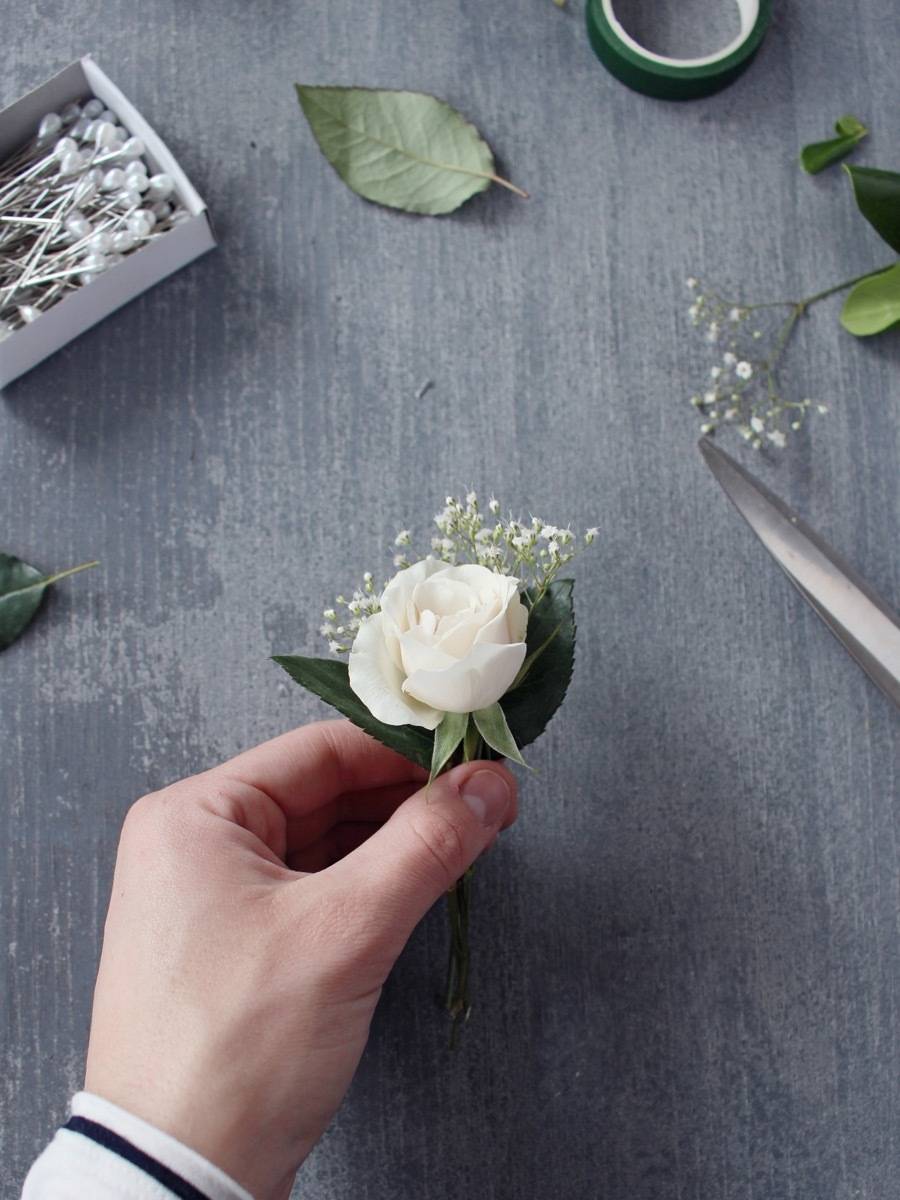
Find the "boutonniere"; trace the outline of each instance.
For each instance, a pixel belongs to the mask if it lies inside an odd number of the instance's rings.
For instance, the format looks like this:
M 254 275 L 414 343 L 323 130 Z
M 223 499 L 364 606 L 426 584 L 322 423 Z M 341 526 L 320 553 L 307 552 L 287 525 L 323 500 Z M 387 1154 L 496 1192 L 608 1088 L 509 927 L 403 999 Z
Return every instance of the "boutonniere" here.
M 499 502 L 492 498 L 483 511 L 474 491 L 461 500 L 450 497 L 435 518 L 436 531 L 424 556 L 414 553 L 412 532 L 402 529 L 395 538 L 394 574 L 383 586 L 367 571 L 356 589 L 325 609 L 321 632 L 334 656 L 329 659 L 289 656 L 274 658 L 297 683 L 317 695 L 375 738 L 431 771 L 431 778 L 464 760 L 503 757 L 525 766 L 522 750 L 540 735 L 564 699 L 573 670 L 576 627 L 573 602 L 574 580 L 563 575 L 580 549 L 594 542 L 599 530 L 593 527 L 580 536 L 534 517 L 526 521 L 502 516 Z M 455 1032 L 470 1012 L 468 917 L 471 899 L 471 870 L 448 893 L 451 932 L 446 1004 Z

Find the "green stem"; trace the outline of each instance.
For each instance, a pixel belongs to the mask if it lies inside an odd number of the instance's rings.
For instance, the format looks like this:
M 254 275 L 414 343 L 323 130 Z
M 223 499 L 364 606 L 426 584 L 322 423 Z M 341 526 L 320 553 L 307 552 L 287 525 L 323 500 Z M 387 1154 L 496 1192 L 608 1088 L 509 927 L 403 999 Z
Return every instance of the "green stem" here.
M 787 307 L 791 310 L 784 322 L 776 340 L 771 355 L 765 364 L 768 389 L 771 398 L 774 394 L 777 366 L 793 333 L 798 321 L 810 307 L 820 301 L 851 287 L 879 271 L 875 270 L 855 277 L 813 294 L 799 301 L 784 301 L 772 302 L 751 306 L 739 306 L 750 311 L 773 307 Z M 890 269 L 886 267 L 879 270 Z
M 791 300 L 773 301 L 750 305 L 737 302 L 721 301 L 726 307 L 734 307 L 749 312 L 770 308 L 785 307 L 799 310 L 798 315 L 803 315 L 806 309 L 818 302 L 851 287 L 872 275 L 879 274 L 893 267 L 894 263 L 869 271 L 825 289 L 799 301 Z
M 797 307 L 801 308 L 801 315 L 804 310 L 819 301 L 844 290 L 862 281 L 872 275 L 881 273 L 891 268 L 893 263 L 872 271 L 868 271 L 860 275 L 819 292 L 797 303 Z
M 42 586 L 46 586 L 57 582 L 63 579 L 89 569 L 99 566 L 99 560 L 95 560 L 80 564 L 74 567 L 63 570 L 45 578 L 41 581 L 37 581 Z
M 469 916 L 473 868 L 469 867 L 448 892 L 448 912 L 450 931 L 450 941 L 445 998 L 445 1007 L 451 1018 L 450 1044 L 451 1050 L 457 1045 L 459 1032 L 470 1014 L 469 985 L 470 965 Z M 483 752 L 482 739 L 471 722 L 463 742 L 463 762 L 475 761 Z
M 63 579 L 99 565 L 99 561 L 95 560 L 78 565 L 55 573 L 48 576 L 42 576 L 27 583 L 20 587 L 15 588 L 5 593 L 5 596 L 17 595 L 37 590 L 41 590 Z
M 450 948 L 445 999 L 445 1007 L 451 1019 L 450 1044 L 451 1049 L 457 1045 L 459 1030 L 468 1019 L 471 1007 L 469 997 L 470 951 L 468 932 L 473 868 L 469 868 L 448 892 L 448 910 L 450 929 Z

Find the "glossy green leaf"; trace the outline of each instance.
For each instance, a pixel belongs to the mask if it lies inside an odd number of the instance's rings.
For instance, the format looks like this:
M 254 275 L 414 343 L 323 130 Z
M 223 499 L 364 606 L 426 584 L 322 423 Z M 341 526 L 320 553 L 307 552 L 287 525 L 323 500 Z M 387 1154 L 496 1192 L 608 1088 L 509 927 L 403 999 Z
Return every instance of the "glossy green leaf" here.
M 46 575 L 13 555 L 0 553 L 0 650 L 6 649 L 22 634 L 34 617 L 40 605 L 47 587 L 64 578 L 98 565 L 98 562 L 90 562 L 50 575 Z
M 576 628 L 573 601 L 574 580 L 568 579 L 554 581 L 529 614 L 526 638 L 529 658 L 534 654 L 533 665 L 518 685 L 508 692 L 500 701 L 512 737 L 519 748 L 529 745 L 541 734 L 563 701 L 573 672 Z M 534 600 L 533 594 L 525 592 L 526 601 Z
M 484 742 L 501 756 L 524 766 L 528 765 L 523 758 L 510 729 L 500 703 L 496 703 L 488 707 L 472 713 L 473 722 Z
M 429 731 L 412 725 L 390 726 L 376 720 L 350 687 L 347 662 L 332 659 L 310 658 L 299 656 L 275 656 L 274 660 L 299 684 L 322 699 L 380 742 L 427 769 L 431 766 L 434 735 Z
M 432 758 L 430 768 L 430 781 L 438 776 L 452 757 L 466 736 L 469 720 L 468 714 L 447 712 L 434 732 L 434 741 Z
M 900 174 L 880 169 L 845 165 L 844 169 L 850 177 L 857 205 L 864 216 L 887 244 L 896 252 L 900 254 Z
M 448 214 L 495 181 L 523 196 L 527 195 L 496 175 L 493 154 L 474 126 L 447 103 L 424 93 L 335 86 L 297 85 L 297 97 L 322 152 L 351 190 L 370 201 L 409 212 L 430 215 Z
M 811 174 L 817 173 L 846 156 L 868 133 L 867 128 L 853 116 L 845 115 L 836 122 L 835 127 L 838 137 L 804 146 L 801 152 L 800 160 L 804 170 Z
M 886 271 L 878 272 L 865 278 L 853 287 L 845 302 L 841 315 L 841 321 L 845 329 L 857 336 L 867 336 L 879 333 L 900 322 L 900 262 Z
M 838 137 L 829 139 L 825 142 L 814 142 L 800 150 L 800 163 L 805 171 L 813 176 L 843 158 L 864 138 L 869 131 L 855 116 L 846 115 L 835 121 L 834 129 Z

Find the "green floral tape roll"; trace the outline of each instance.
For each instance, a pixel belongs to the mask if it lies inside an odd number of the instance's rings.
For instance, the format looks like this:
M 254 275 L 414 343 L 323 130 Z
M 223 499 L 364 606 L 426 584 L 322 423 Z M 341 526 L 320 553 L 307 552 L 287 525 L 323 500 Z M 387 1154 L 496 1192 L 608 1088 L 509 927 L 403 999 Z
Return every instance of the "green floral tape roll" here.
M 587 0 L 588 34 L 595 53 L 614 76 L 634 90 L 653 97 L 674 100 L 689 99 L 708 96 L 730 84 L 746 69 L 761 44 L 771 17 L 771 0 L 737 0 L 741 24 L 740 32 L 729 44 L 716 53 L 693 58 L 679 59 L 657 54 L 642 47 L 625 30 L 615 14 L 612 0 Z

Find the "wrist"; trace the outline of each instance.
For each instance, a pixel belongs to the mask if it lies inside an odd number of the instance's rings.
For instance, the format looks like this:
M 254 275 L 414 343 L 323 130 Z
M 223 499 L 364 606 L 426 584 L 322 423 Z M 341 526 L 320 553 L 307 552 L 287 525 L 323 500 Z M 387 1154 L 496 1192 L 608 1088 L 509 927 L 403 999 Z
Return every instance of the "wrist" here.
M 210 1167 L 237 1188 L 240 1200 L 289 1200 L 297 1167 L 315 1143 L 298 1148 L 293 1144 L 286 1153 L 284 1141 L 277 1136 L 277 1119 L 262 1127 L 257 1119 L 248 1116 L 248 1105 L 237 1106 L 233 1098 L 241 1093 L 236 1086 L 229 1096 L 220 1095 L 215 1087 L 208 1087 L 203 1095 L 170 1093 L 153 1086 L 142 1087 L 113 1073 L 88 1069 L 84 1092 L 78 1094 L 78 1115 L 82 1115 L 82 1106 L 87 1103 L 93 1112 L 102 1114 L 91 1118 L 108 1125 L 128 1138 L 127 1128 L 141 1128 L 152 1132 Z
M 250 1192 L 217 1164 L 187 1145 L 182 1141 L 121 1106 L 91 1092 L 83 1091 L 73 1096 L 70 1119 L 63 1131 L 80 1135 L 78 1141 L 93 1148 L 93 1152 L 114 1156 L 169 1188 L 173 1182 L 184 1184 L 211 1200 L 255 1200 Z

